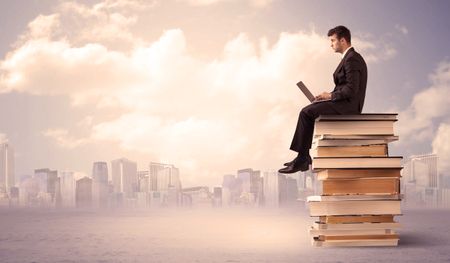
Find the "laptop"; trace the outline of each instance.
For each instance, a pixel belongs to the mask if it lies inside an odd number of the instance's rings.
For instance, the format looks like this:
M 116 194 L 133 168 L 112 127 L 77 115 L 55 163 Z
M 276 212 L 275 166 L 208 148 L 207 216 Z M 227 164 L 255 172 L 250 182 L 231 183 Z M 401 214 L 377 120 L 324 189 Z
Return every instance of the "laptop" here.
M 297 83 L 297 85 L 304 94 L 308 99 L 311 103 L 315 103 L 327 101 L 330 101 L 330 99 L 325 100 L 315 101 L 315 97 L 304 84 L 301 80 L 300 82 Z

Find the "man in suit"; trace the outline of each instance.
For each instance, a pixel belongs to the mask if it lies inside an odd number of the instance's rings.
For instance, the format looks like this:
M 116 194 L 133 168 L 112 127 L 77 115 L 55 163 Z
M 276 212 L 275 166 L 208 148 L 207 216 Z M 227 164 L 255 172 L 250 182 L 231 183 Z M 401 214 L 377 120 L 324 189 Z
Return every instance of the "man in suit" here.
M 315 97 L 315 101 L 302 109 L 300 112 L 294 136 L 291 144 L 290 149 L 298 153 L 298 156 L 290 162 L 284 164 L 286 167 L 279 170 L 280 173 L 292 173 L 308 170 L 311 163 L 311 158 L 309 154 L 309 149 L 311 148 L 315 119 L 321 115 L 352 114 L 361 114 L 365 98 L 367 79 L 367 67 L 365 62 L 361 55 L 355 51 L 351 44 L 351 35 L 349 30 L 343 26 L 338 26 L 329 30 L 328 35 L 331 42 L 331 46 L 334 51 L 342 54 L 342 59 L 333 75 L 335 86 L 333 92 L 324 92 Z

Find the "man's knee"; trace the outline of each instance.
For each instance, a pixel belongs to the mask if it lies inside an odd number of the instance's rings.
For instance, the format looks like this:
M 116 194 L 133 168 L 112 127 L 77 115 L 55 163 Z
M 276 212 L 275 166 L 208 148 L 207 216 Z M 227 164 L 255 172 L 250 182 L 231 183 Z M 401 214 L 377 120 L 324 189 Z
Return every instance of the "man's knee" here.
M 312 113 L 314 113 L 312 109 L 311 105 L 307 105 L 309 106 L 305 106 L 300 112 L 300 115 L 301 117 L 314 118 L 314 114 Z

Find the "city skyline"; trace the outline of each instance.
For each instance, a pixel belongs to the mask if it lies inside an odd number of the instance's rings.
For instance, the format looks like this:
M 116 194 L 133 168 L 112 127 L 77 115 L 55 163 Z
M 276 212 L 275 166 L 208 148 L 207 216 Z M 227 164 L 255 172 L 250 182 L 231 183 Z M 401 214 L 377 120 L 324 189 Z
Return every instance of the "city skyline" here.
M 146 169 L 137 170 L 137 163 L 126 158 L 112 159 L 109 164 L 103 161 L 92 161 L 92 173 L 88 175 L 78 174 L 69 170 L 53 170 L 49 168 L 36 168 L 31 176 L 21 176 L 17 180 L 13 170 L 7 167 L 14 167 L 13 147 L 7 143 L 1 143 L 0 148 L 0 196 L 0 206 L 6 207 L 79 208 L 141 208 L 186 207 L 232 207 L 239 206 L 271 208 L 285 206 L 297 206 L 302 203 L 306 204 L 307 197 L 311 195 L 321 195 L 320 184 L 315 171 L 299 172 L 288 176 L 271 171 L 249 168 L 237 169 L 236 173 L 222 175 L 222 184 L 213 186 L 202 184 L 195 186 L 183 186 L 181 171 L 173 164 L 149 162 Z M 408 208 L 450 208 L 450 174 L 438 171 L 439 156 L 435 154 L 411 155 L 405 158 L 402 165 L 401 191 L 404 206 Z

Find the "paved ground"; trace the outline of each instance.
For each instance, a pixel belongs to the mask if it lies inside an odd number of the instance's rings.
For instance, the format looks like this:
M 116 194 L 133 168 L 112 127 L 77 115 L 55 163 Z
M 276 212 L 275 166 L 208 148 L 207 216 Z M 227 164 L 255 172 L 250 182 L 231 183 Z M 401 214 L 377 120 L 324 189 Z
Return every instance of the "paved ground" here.
M 114 211 L 100 212 L 19 210 L 0 210 L 0 262 L 141 262 L 365 262 L 450 262 L 450 211 L 427 210 L 419 211 L 404 211 L 405 215 L 399 218 L 404 227 L 400 232 L 401 238 L 399 247 L 391 248 L 312 248 L 306 230 L 313 220 L 305 211 L 239 209 L 241 210 L 211 210 L 207 211 L 193 210 L 171 211 Z

